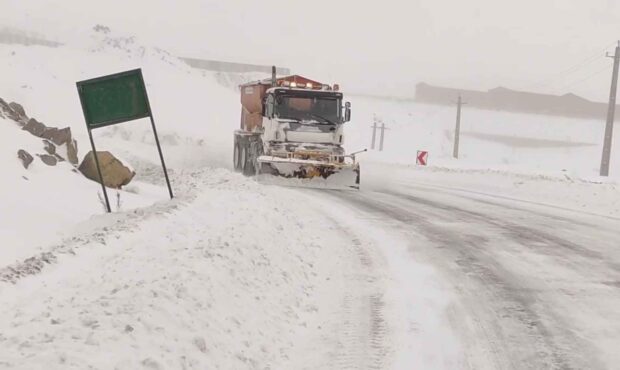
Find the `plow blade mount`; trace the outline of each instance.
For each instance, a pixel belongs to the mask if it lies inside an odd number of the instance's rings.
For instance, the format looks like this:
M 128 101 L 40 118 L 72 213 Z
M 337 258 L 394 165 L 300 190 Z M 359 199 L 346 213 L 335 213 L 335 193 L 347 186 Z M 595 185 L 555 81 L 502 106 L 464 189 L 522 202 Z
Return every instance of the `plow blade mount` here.
M 262 183 L 275 184 L 287 186 L 295 186 L 319 188 L 334 189 L 359 189 L 360 177 L 359 163 L 332 163 L 308 160 L 292 159 L 262 156 L 258 159 L 259 165 L 258 181 Z

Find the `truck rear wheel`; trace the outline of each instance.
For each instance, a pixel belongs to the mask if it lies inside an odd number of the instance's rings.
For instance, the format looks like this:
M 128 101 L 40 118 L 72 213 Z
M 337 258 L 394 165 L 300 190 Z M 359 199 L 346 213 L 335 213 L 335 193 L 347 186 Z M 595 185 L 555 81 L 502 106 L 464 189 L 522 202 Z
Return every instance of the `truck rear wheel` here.
M 238 142 L 234 144 L 233 155 L 233 161 L 234 171 L 236 172 L 240 172 L 241 170 L 240 150 L 240 146 Z
M 234 171 L 243 173 L 246 176 L 252 176 L 257 173 L 258 162 L 258 158 L 262 153 L 262 143 L 260 133 L 251 133 L 236 131 L 235 133 L 233 159 Z
M 242 155 L 243 165 L 243 174 L 246 176 L 250 176 L 254 175 L 255 171 L 255 166 L 253 162 L 254 158 L 250 145 L 245 145 L 242 149 L 243 157 Z
M 246 170 L 248 158 L 247 154 L 247 149 L 246 145 L 241 144 L 239 149 L 239 153 L 240 171 L 241 172 L 245 175 L 246 174 Z

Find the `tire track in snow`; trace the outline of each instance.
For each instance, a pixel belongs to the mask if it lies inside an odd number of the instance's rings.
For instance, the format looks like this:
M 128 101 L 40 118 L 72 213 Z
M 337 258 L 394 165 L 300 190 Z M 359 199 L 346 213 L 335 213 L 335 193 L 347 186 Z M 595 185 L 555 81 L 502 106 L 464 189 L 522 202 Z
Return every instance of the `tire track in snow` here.
M 351 251 L 354 256 L 352 260 L 352 269 L 347 275 L 347 292 L 343 298 L 340 310 L 340 324 L 338 328 L 338 344 L 334 359 L 338 369 L 348 370 L 375 369 L 383 369 L 388 368 L 391 352 L 388 324 L 385 317 L 384 310 L 385 304 L 383 300 L 385 286 L 381 273 L 384 262 L 381 256 L 377 254 L 372 245 L 363 242 L 348 231 L 332 218 L 328 217 L 338 232 L 345 235 L 351 242 Z
M 537 290 L 503 267 L 493 254 L 493 249 L 505 242 L 539 251 L 544 244 L 544 251 L 551 257 L 565 258 L 562 265 L 571 266 L 576 260 L 589 259 L 601 261 L 601 256 L 574 243 L 529 227 L 523 227 L 501 219 L 494 219 L 482 214 L 446 204 L 401 194 L 387 193 L 361 193 L 337 192 L 337 198 L 370 214 L 382 214 L 384 219 L 381 223 L 399 230 L 413 230 L 412 243 L 419 244 L 421 237 L 427 240 L 433 248 L 426 250 L 415 249 L 427 255 L 431 262 L 447 274 L 462 298 L 460 307 L 452 312 L 459 316 L 450 318 L 460 332 L 467 336 L 464 343 L 471 348 L 465 359 L 470 368 L 549 369 L 576 369 L 588 364 L 594 368 L 602 368 L 601 364 L 590 356 L 593 350 L 588 344 L 576 336 L 569 324 L 540 298 Z M 487 226 L 467 229 L 449 227 L 455 223 L 473 223 Z M 613 271 L 617 268 L 615 264 L 602 262 Z M 573 255 L 566 254 L 566 249 Z

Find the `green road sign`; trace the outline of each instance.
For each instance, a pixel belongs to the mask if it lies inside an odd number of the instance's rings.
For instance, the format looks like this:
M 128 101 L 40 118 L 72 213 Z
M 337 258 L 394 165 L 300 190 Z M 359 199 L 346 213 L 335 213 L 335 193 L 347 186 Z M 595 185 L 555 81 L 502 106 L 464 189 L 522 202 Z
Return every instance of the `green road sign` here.
M 141 69 L 128 71 L 78 82 L 76 83 L 80 100 L 99 177 L 106 204 L 107 213 L 112 211 L 104 182 L 92 132 L 93 129 L 136 119 L 149 117 L 153 131 L 169 194 L 172 200 L 173 194 L 163 156 L 142 74 Z
M 78 91 L 85 119 L 89 129 L 100 127 L 151 116 L 150 108 L 142 75 L 141 69 L 129 71 L 88 80 L 77 82 Z

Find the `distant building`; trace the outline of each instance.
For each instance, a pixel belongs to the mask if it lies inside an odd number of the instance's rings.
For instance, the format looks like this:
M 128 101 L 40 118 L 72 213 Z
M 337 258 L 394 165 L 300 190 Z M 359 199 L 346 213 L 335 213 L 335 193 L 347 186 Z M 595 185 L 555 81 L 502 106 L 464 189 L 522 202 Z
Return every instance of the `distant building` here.
M 571 93 L 565 94 L 560 96 L 519 91 L 499 87 L 486 91 L 467 90 L 432 86 L 425 83 L 417 83 L 416 88 L 416 101 L 426 103 L 448 105 L 454 105 L 459 95 L 470 106 L 485 109 L 525 113 L 541 114 L 579 118 L 605 119 L 607 112 L 607 104 L 590 101 Z

